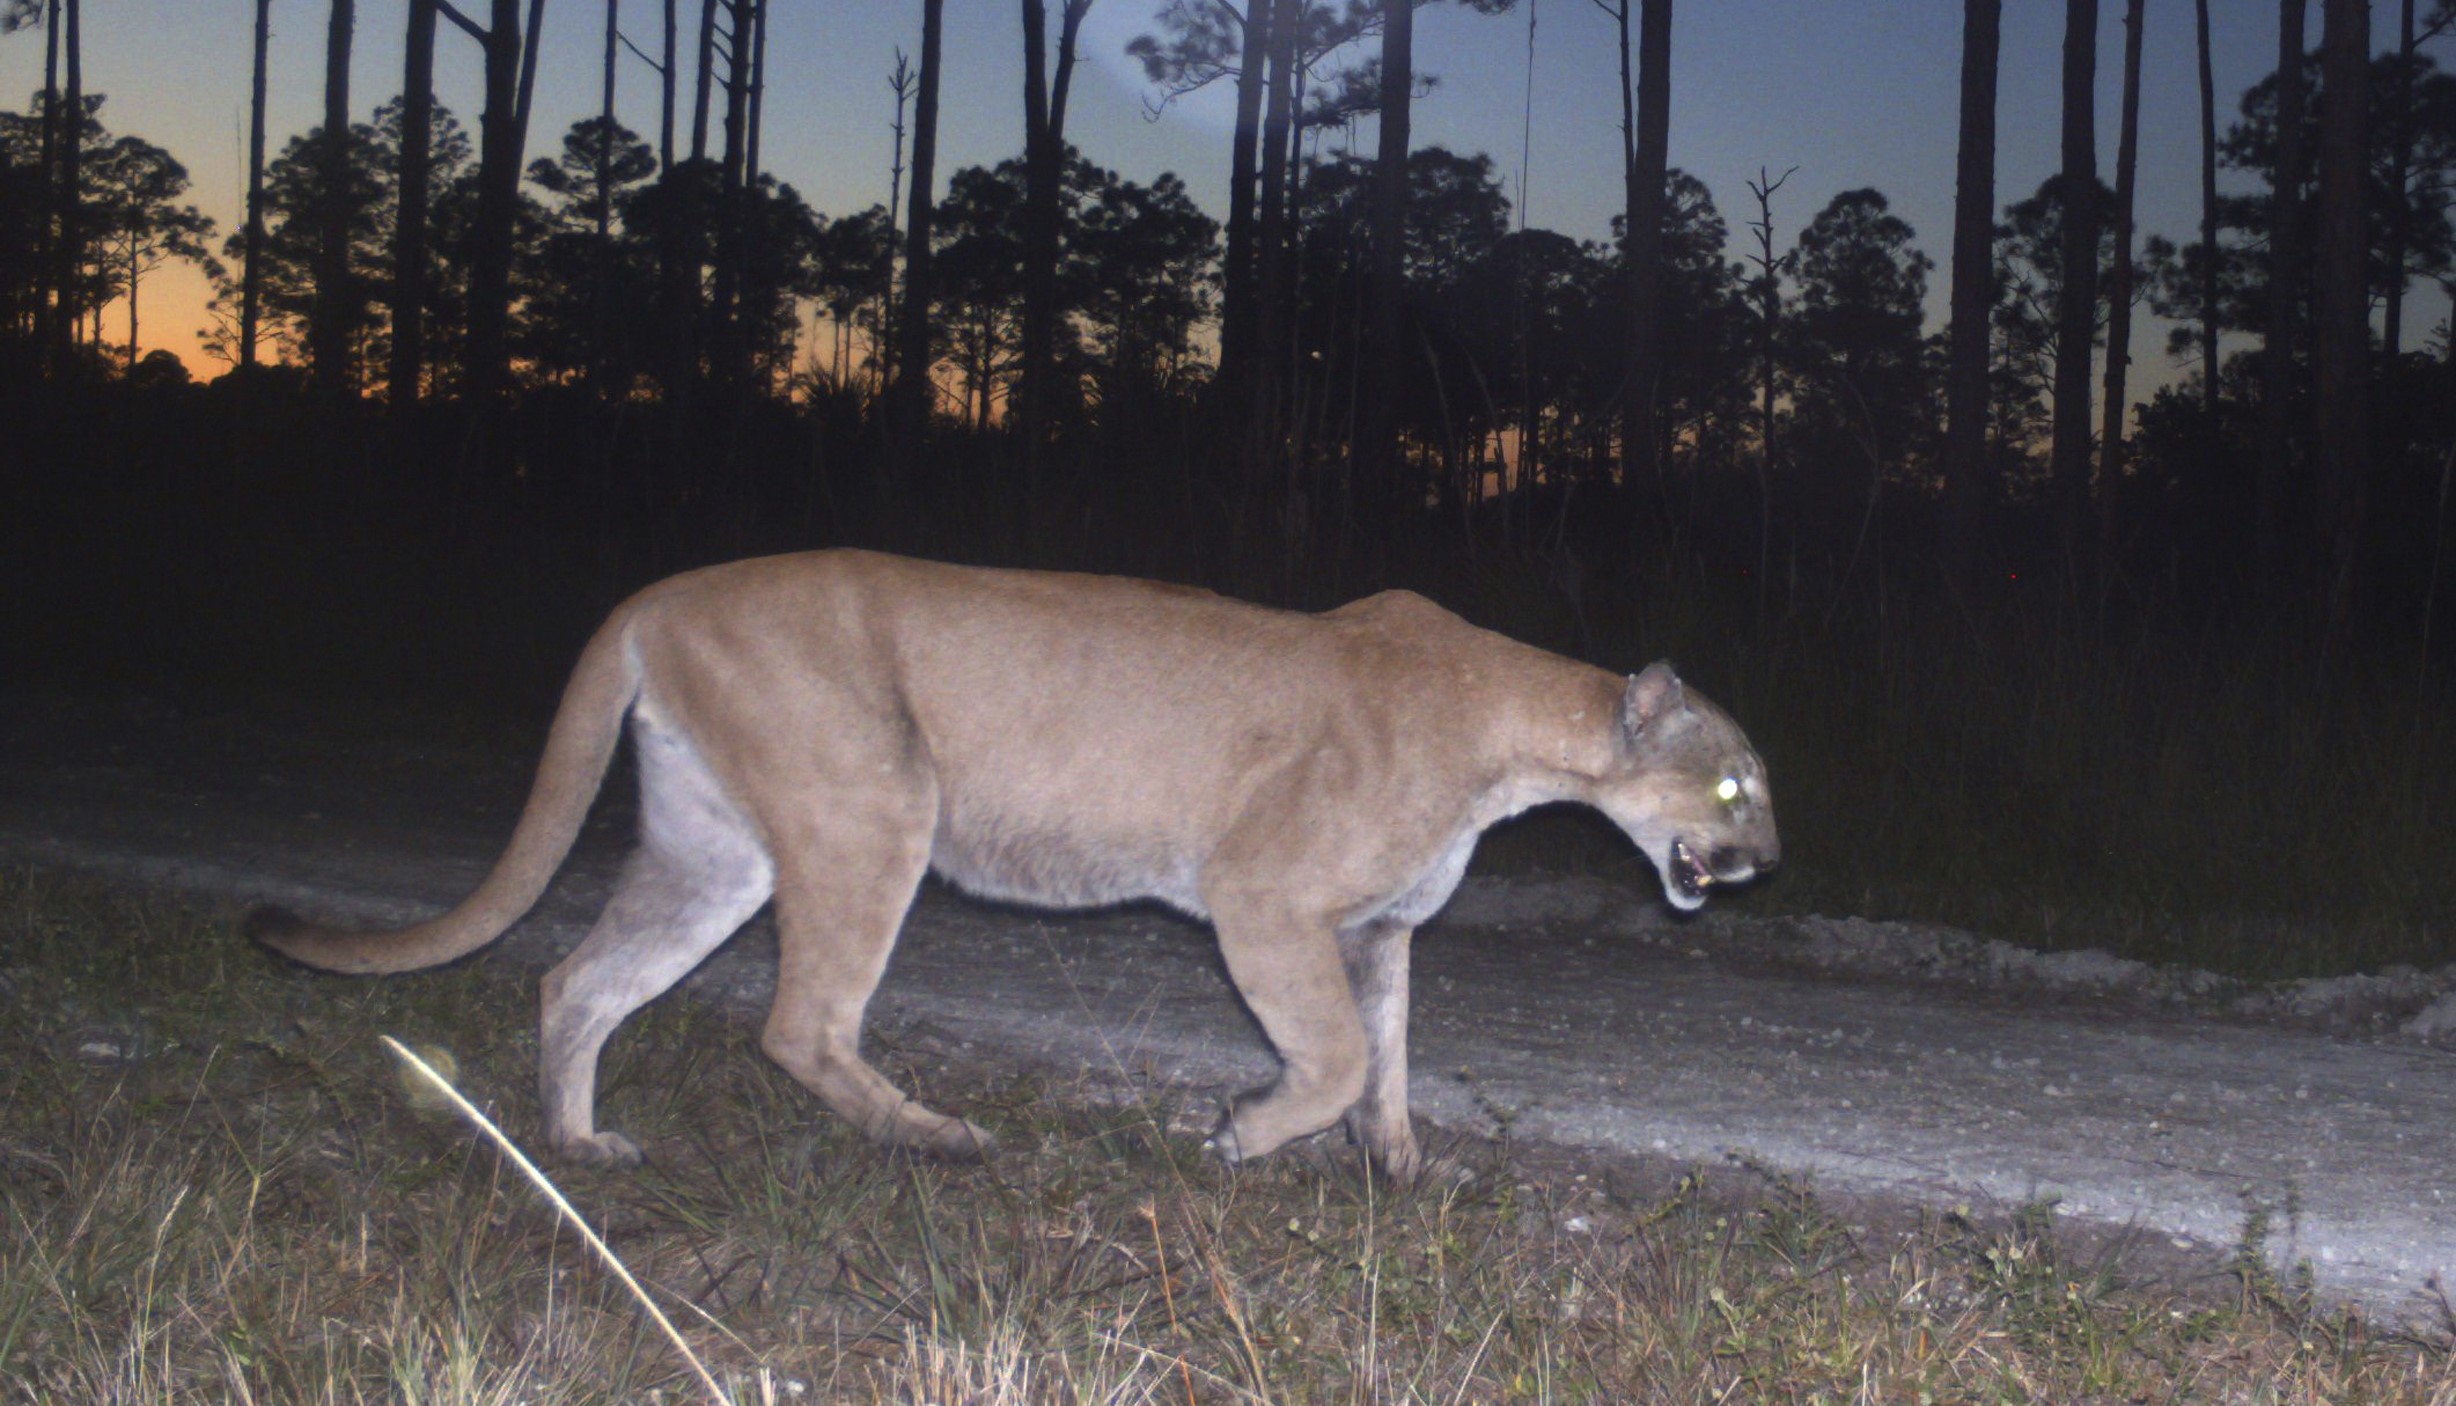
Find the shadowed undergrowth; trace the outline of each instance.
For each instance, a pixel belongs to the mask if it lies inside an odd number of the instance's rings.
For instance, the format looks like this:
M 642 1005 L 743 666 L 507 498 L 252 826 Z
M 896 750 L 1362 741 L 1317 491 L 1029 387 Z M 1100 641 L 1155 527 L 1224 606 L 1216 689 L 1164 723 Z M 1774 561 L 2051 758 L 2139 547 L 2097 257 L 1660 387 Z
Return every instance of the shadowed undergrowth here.
M 1754 908 L 1944 922 L 2041 948 L 2090 946 L 2261 979 L 2456 962 L 2456 677 L 2444 637 L 2431 653 L 2410 591 L 2383 595 L 2325 665 L 2308 609 L 2247 589 L 2223 554 L 2139 554 L 2120 561 L 2102 602 L 2066 588 L 2038 508 L 2005 509 L 2002 572 L 1956 603 L 1936 583 L 1933 528 L 1916 493 L 1889 494 L 1883 514 L 1802 524 L 1789 557 L 1770 557 L 1746 477 L 1700 467 L 1663 485 L 1531 492 L 1466 513 L 1380 499 L 1292 517 L 1203 438 L 1073 444 L 1028 495 L 999 437 L 941 436 L 890 494 L 869 445 L 782 410 L 690 431 L 539 406 L 492 462 L 448 418 L 405 426 L 324 414 L 235 387 L 166 401 L 21 397 L 22 458 L 46 472 L 0 478 L 0 521 L 14 529 L 0 590 L 0 675 L 17 685 L 148 695 L 252 717 L 305 713 L 343 728 L 488 726 L 525 762 L 580 645 L 617 599 L 669 571 L 758 552 L 852 544 L 967 562 L 1154 575 L 1294 607 L 1325 607 L 1386 586 L 1414 587 L 1484 625 L 1618 669 L 1668 656 L 1741 721 L 1770 760 L 1786 844 L 1783 875 L 1736 900 Z M 1489 845 L 1488 864 L 1581 867 L 1655 885 L 1623 840 L 1548 818 Z M 682 475 L 649 462 L 669 438 L 706 446 L 718 459 Z
M 1938 600 L 1907 599 L 1828 615 L 1809 609 L 1752 628 L 1740 601 L 1693 576 L 1662 571 L 1590 612 L 1591 654 L 1622 668 L 1665 655 L 1740 719 L 1769 761 L 1785 843 L 1785 869 L 1776 880 L 1717 900 L 1750 908 L 1945 923 L 2046 950 L 2098 946 L 2125 956 L 2271 980 L 2456 962 L 2456 699 L 2440 684 L 2417 690 L 2411 661 L 2356 655 L 2323 673 L 2301 656 L 2306 630 L 2192 630 L 2155 610 L 2079 619 L 2051 590 L 1995 602 L 1981 627 Z M 1653 882 L 1608 828 L 1546 815 L 1528 837 L 1494 836 L 1487 862 L 1586 867 Z M 1569 648 L 1570 625 L 1536 593 L 1507 592 L 1489 624 Z
M 687 1002 L 665 1001 L 613 1042 L 603 1096 L 610 1119 L 652 1148 L 647 1170 L 561 1179 L 739 1401 L 1049 1402 L 2383 1401 L 2456 1406 L 2456 1372 L 2442 1344 L 2379 1332 L 2357 1317 L 2314 1309 L 2250 1233 L 2233 1269 L 2180 1280 L 2134 1264 L 2133 1247 L 2074 1239 L 2041 1207 L 2004 1217 L 1876 1215 L 1826 1204 L 1810 1187 L 1743 1167 L 1679 1175 L 1479 1141 L 1436 1138 L 1437 1176 L 1405 1194 L 1366 1182 L 1340 1148 L 1223 1175 L 1198 1155 L 1201 1111 L 1162 1091 L 1121 1103 L 1030 1075 L 932 1068 L 926 1079 L 1005 1140 L 980 1168 L 915 1163 L 867 1148 L 757 1054 L 746 1030 Z M 618 1402 L 694 1400 L 699 1387 L 610 1277 L 466 1128 L 420 1109 L 372 1038 L 380 1031 L 453 1053 L 465 1088 L 520 1136 L 535 1124 L 533 1010 L 524 977 L 483 963 L 374 983 L 280 969 L 234 937 L 224 916 L 21 871 L 0 885 L 0 1399 L 33 1402 Z

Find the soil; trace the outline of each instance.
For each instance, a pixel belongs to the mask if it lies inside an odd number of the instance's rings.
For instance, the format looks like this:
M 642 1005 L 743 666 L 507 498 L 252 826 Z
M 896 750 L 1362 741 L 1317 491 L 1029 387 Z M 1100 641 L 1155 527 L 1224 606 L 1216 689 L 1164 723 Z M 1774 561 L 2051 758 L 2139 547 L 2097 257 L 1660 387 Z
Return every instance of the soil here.
M 1596 878 L 1471 878 L 1416 942 L 1411 1103 L 1430 1124 L 1598 1156 L 1750 1165 L 1847 1200 L 2005 1212 L 2046 1202 L 2075 1229 L 2116 1230 L 2215 1265 L 2260 1224 L 2272 1263 L 2308 1265 L 2323 1296 L 2442 1332 L 2456 1325 L 2439 1286 L 2456 1279 L 2456 965 L 2264 987 L 2085 953 L 2035 953 L 1973 934 L 1848 918 L 1674 917 L 1654 894 Z M 366 724 L 188 712 L 143 702 L 0 694 L 0 859 L 91 871 L 374 925 L 431 915 L 474 887 L 508 833 L 526 789 L 529 759 L 514 748 L 369 737 Z M 1155 907 L 1060 915 L 982 903 L 925 885 L 871 1014 L 870 1038 L 901 1051 L 982 1064 L 1028 1063 L 1107 1084 L 1160 1085 L 1212 1096 L 1268 1082 L 1276 1061 L 1227 982 L 1206 929 Z M 499 950 L 539 967 L 576 942 L 604 898 L 630 826 L 627 780 L 617 776 L 555 887 Z M 761 917 L 685 983 L 698 997 L 756 1012 L 773 986 L 773 938 Z

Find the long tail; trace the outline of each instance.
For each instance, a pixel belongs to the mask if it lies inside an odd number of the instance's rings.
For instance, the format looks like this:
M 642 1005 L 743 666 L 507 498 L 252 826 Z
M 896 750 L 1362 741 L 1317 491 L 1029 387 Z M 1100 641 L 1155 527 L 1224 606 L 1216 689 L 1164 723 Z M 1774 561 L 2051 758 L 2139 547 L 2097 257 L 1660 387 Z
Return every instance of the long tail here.
M 619 609 L 585 647 L 559 705 L 526 806 L 508 846 L 481 887 L 455 908 L 438 918 L 395 932 L 361 933 L 318 927 L 280 908 L 258 907 L 243 920 L 243 931 L 272 950 L 312 967 L 353 974 L 395 973 L 437 965 L 464 956 L 497 939 L 535 904 L 573 845 L 618 745 L 623 720 L 640 687 L 639 668 L 627 641 L 630 610 Z

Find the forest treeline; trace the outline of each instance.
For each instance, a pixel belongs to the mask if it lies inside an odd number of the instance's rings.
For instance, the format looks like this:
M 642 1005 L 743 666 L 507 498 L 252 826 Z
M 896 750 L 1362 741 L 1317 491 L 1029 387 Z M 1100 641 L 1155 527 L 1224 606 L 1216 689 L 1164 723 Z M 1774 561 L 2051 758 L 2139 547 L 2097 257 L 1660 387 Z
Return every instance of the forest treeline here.
M 605 4 L 600 110 L 530 152 L 538 5 L 327 2 L 326 123 L 276 143 L 262 129 L 261 33 L 248 220 L 224 232 L 188 203 L 187 174 L 169 150 L 111 129 L 109 104 L 81 84 L 80 0 L 4 0 L 0 20 L 46 46 L 45 83 L 24 111 L 0 114 L 0 371 L 20 407 L 44 391 L 192 395 L 178 357 L 140 342 L 140 289 L 167 260 L 202 266 L 216 290 L 207 349 L 236 372 L 219 393 L 294 406 L 362 458 L 396 463 L 450 445 L 452 493 L 566 494 L 610 555 L 653 568 L 807 537 L 909 541 L 983 557 L 1095 560 L 1094 531 L 1193 534 L 1190 574 L 1300 599 L 1389 575 L 1375 555 L 1399 538 L 1483 535 L 1561 560 L 1682 542 L 1748 583 L 1758 614 L 1818 604 L 1904 570 L 1969 591 L 2030 571 L 2100 601 L 2150 591 L 2313 610 L 2332 639 L 2365 619 L 2414 623 L 2434 595 L 2455 398 L 2447 327 L 2404 328 L 2405 288 L 2456 281 L 2456 84 L 2426 50 L 2453 22 L 2444 0 L 2373 53 L 2366 7 L 2325 0 L 2322 47 L 2304 52 L 2302 0 L 2279 6 L 2279 65 L 2217 122 L 2202 52 L 2204 218 L 2197 231 L 2139 234 L 2132 226 L 2141 0 L 2133 0 L 2116 183 L 2099 179 L 2091 104 L 2097 0 L 2070 0 L 2064 59 L 2065 167 L 2036 190 L 1999 202 L 1993 175 L 1997 0 L 1968 0 L 1949 325 L 1931 330 L 1923 310 L 1938 263 L 1878 189 L 1846 189 L 1818 210 L 1786 209 L 1783 174 L 1761 170 L 1732 215 L 1700 179 L 1666 163 L 1669 0 L 1617 0 L 1627 208 L 1605 243 L 1523 226 L 1491 156 L 1409 144 L 1413 6 L 1403 0 L 1171 0 L 1132 49 L 1165 102 L 1213 83 L 1236 91 L 1229 208 L 1215 220 L 1172 174 L 1130 179 L 1069 141 L 1065 114 L 1087 0 L 1025 0 L 1024 148 L 997 165 L 936 172 L 941 0 L 920 3 L 918 57 L 888 75 L 897 143 L 886 203 L 823 214 L 762 163 L 766 0 Z M 403 86 L 362 117 L 349 92 L 350 48 L 360 22 L 405 25 Z M 473 127 L 431 93 L 435 46 L 467 40 L 482 50 L 485 85 Z M 2132 328 L 2149 309 L 2169 320 L 2181 375 L 2138 404 Z M 621 67 L 645 66 L 654 101 L 616 102 Z M 1503 25 L 1509 0 L 1473 0 Z
M 0 683 L 140 695 L 247 716 L 395 717 L 409 736 L 543 718 L 580 644 L 617 599 L 654 577 L 720 558 L 829 544 L 1160 577 L 1307 608 L 1407 585 L 1515 636 L 1621 667 L 1667 656 L 1746 722 L 1781 788 L 1786 870 L 1738 902 L 1949 923 L 2007 938 L 2274 976 L 2456 958 L 2456 685 L 2444 605 L 2456 399 L 2448 326 L 2407 326 L 2405 289 L 2456 282 L 2456 81 L 2440 70 L 2452 5 L 2404 3 L 2379 44 L 2360 0 L 2321 0 L 2316 51 L 2304 0 L 2196 14 L 2202 162 L 2196 229 L 2136 229 L 2144 82 L 2140 1 L 2129 0 L 2112 171 L 2097 170 L 2097 0 L 2065 0 L 2061 168 L 2036 188 L 1997 190 L 1998 73 L 2051 56 L 1999 51 L 2000 0 L 1964 0 L 1960 97 L 1953 229 L 1915 231 L 1881 190 L 1851 187 L 1811 209 L 1779 158 L 1725 190 L 1669 162 L 1670 0 L 1604 0 L 1574 13 L 1620 51 L 1622 218 L 1594 242 L 1523 224 L 1508 159 L 1412 141 L 1414 7 L 1403 0 L 1166 0 L 1134 46 L 1157 104 L 1217 84 L 1235 96 L 1226 209 L 1200 209 L 1176 177 L 1114 171 L 1067 117 L 1088 0 L 1023 0 L 1022 140 L 1011 159 L 952 171 L 938 161 L 940 61 L 978 37 L 916 0 L 917 38 L 876 91 L 897 138 L 875 207 L 818 211 L 761 158 L 764 94 L 800 66 L 769 59 L 764 0 L 605 1 L 597 110 L 560 133 L 529 133 L 539 0 L 277 0 L 325 22 L 324 121 L 297 135 L 262 132 L 252 220 L 219 230 L 194 210 L 180 163 L 80 81 L 79 0 L 0 0 L 9 42 L 43 44 L 47 82 L 0 126 Z M 230 371 L 194 385 L 138 317 L 166 260 L 202 265 L 218 291 L 210 342 Z M 2280 63 L 2242 94 L 2209 83 L 2208 22 L 2266 25 Z M 1538 817 L 1516 842 L 1541 865 L 1626 866 L 1626 845 Z M 348 58 L 358 24 L 407 35 L 402 83 L 353 96 Z M 484 92 L 437 97 L 428 61 L 441 44 L 481 46 Z M 1473 23 L 1516 41 L 1530 15 L 1494 0 Z

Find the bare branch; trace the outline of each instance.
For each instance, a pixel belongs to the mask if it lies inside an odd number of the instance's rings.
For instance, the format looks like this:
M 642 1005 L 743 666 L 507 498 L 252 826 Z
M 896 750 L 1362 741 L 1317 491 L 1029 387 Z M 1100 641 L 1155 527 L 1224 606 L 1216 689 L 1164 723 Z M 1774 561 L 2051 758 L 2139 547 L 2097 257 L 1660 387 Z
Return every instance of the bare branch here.
M 618 33 L 617 37 L 626 48 L 650 68 L 661 75 L 665 73 L 665 67 L 662 62 L 652 57 L 642 50 L 625 35 Z
M 488 31 L 484 26 L 480 26 L 459 10 L 448 0 L 435 0 L 438 13 L 461 29 L 473 39 L 482 44 L 488 42 Z

